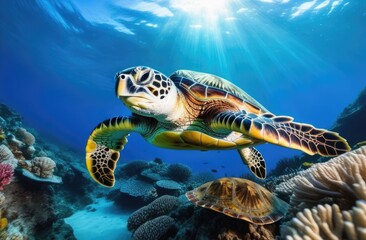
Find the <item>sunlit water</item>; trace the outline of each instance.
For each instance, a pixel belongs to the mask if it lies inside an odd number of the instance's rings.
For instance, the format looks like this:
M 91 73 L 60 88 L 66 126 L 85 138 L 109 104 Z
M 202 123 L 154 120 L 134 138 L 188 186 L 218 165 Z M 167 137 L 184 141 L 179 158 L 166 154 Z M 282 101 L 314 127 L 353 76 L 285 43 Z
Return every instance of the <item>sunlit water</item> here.
M 99 121 L 119 115 L 130 115 L 128 110 L 114 95 L 114 76 L 116 72 L 131 66 L 142 65 L 150 66 L 168 75 L 179 68 L 211 73 L 224 77 L 243 89 L 273 113 L 292 116 L 299 122 L 306 122 L 321 128 L 330 128 L 344 107 L 351 103 L 365 85 L 366 65 L 366 30 L 366 2 L 361 0 L 343 0 L 306 1 L 284 0 L 181 1 L 177 0 L 147 1 L 97 1 L 0 1 L 0 77 L 1 81 L 0 100 L 21 113 L 25 123 L 57 141 L 72 147 L 82 152 L 89 133 Z M 171 150 L 159 149 L 146 143 L 140 136 L 132 135 L 122 155 L 123 162 L 138 159 L 151 160 L 158 156 L 168 162 L 182 162 L 191 166 L 195 171 L 217 169 L 217 176 L 236 175 L 248 172 L 235 151 L 219 151 L 203 152 L 193 151 L 179 152 Z M 258 146 L 271 169 L 281 157 L 294 155 L 300 152 L 271 145 Z

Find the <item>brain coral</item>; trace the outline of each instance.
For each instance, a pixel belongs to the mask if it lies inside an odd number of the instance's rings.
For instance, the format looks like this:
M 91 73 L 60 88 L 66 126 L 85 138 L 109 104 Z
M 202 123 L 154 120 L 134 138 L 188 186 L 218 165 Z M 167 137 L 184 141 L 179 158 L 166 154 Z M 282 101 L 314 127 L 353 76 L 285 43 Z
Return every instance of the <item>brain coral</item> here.
M 294 208 L 301 209 L 314 206 L 314 204 L 321 202 L 338 203 L 341 209 L 348 209 L 353 206 L 356 200 L 361 199 L 366 200 L 366 146 L 365 146 L 350 152 L 343 154 L 324 163 L 315 164 L 310 168 L 299 175 L 289 180 L 287 184 L 282 186 L 286 192 L 293 192 L 290 203 Z
M 134 232 L 133 237 L 134 240 L 157 240 L 161 239 L 164 235 L 174 224 L 174 219 L 168 216 L 161 216 L 151 220 L 150 220 L 141 225 L 138 229 Z
M 191 176 L 192 174 L 191 170 L 188 166 L 181 164 L 172 164 L 168 166 L 168 167 L 166 175 L 171 179 L 180 182 L 184 182 L 188 180 Z
M 172 196 L 166 195 L 164 195 L 145 206 L 132 213 L 128 219 L 128 222 L 127 227 L 129 231 L 135 230 L 136 229 L 144 223 L 159 216 L 165 215 L 171 211 L 171 210 L 179 205 L 179 201 L 178 198 Z
M 33 145 L 35 142 L 35 137 L 29 132 L 26 129 L 22 128 L 17 128 L 16 133 L 15 133 L 18 138 L 24 143 L 29 146 Z
M 38 176 L 43 178 L 47 178 L 52 177 L 55 166 L 56 168 L 56 163 L 51 159 L 47 157 L 35 157 L 31 162 L 31 172 Z

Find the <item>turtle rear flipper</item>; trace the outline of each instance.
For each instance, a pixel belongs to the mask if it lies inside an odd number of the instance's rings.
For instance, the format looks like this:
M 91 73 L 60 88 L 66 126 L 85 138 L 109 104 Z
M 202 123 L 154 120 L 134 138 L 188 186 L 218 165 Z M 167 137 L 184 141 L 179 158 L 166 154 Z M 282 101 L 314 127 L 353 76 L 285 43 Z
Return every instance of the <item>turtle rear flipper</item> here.
M 132 117 L 117 117 L 108 119 L 100 123 L 92 132 L 87 142 L 86 149 L 86 165 L 90 175 L 96 182 L 106 187 L 113 187 L 115 182 L 114 171 L 120 155 L 119 151 L 123 149 L 124 146 L 127 142 L 127 138 L 130 132 L 136 131 L 141 133 L 141 131 L 148 128 L 142 128 L 143 123 L 140 118 Z
M 293 122 L 293 118 L 285 116 L 277 116 L 267 113 L 259 115 L 251 113 L 246 113 L 245 111 L 233 112 L 226 111 L 219 114 L 210 122 L 211 128 L 215 130 L 224 129 L 229 129 L 233 131 L 240 132 L 253 139 L 264 141 L 286 147 L 300 150 L 310 155 L 319 154 L 323 156 L 336 156 L 350 150 L 350 147 L 345 139 L 341 137 L 338 133 L 316 128 L 311 125 Z

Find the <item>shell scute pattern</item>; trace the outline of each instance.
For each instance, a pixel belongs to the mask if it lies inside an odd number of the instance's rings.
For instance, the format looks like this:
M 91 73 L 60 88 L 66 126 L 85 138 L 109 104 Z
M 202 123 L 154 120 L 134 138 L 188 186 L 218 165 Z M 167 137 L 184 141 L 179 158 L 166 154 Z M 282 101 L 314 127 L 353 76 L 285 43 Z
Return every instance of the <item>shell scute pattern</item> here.
M 243 105 L 248 110 L 255 113 L 259 113 L 268 112 L 265 108 L 241 89 L 236 86 L 230 82 L 224 79 L 210 74 L 204 73 L 200 73 L 187 70 L 179 70 L 174 72 L 170 77 L 177 87 L 181 89 L 183 88 L 187 90 L 191 94 L 200 99 L 224 99 L 230 102 L 233 102 L 239 105 Z
M 248 180 L 239 178 L 222 178 L 217 180 L 207 183 L 193 190 L 186 193 L 187 198 L 193 203 L 202 207 L 208 208 L 227 215 L 231 217 L 241 219 L 258 224 L 268 224 L 276 221 L 283 217 L 288 208 L 288 204 L 278 198 L 262 186 Z

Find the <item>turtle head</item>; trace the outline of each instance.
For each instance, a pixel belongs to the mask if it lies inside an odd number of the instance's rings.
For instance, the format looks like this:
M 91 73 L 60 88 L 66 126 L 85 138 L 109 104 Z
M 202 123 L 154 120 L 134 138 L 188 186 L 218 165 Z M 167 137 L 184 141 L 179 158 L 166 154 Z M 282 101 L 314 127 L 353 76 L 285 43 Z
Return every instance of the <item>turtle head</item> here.
M 177 100 L 177 90 L 172 80 L 160 72 L 148 67 L 138 66 L 137 67 L 129 68 L 117 73 L 116 76 L 116 94 L 131 111 L 137 114 L 157 118 L 166 116 L 173 111 Z

